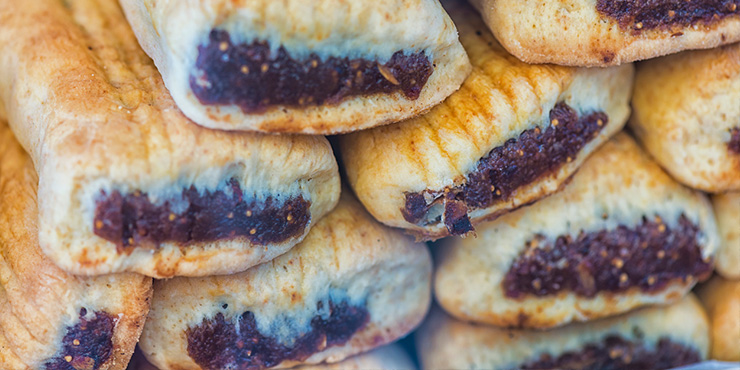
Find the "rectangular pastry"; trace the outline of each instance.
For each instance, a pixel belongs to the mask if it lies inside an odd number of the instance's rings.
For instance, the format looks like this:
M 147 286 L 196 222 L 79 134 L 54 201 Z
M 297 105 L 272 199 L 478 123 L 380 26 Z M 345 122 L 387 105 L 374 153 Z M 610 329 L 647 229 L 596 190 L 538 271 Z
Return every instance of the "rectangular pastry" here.
M 148 312 L 152 289 L 151 278 L 129 273 L 90 277 L 75 276 L 63 271 L 44 255 L 38 243 L 38 227 L 36 195 L 38 179 L 30 159 L 13 137 L 5 122 L 0 121 L 0 369 L 15 370 L 67 370 L 71 369 L 100 370 L 125 369 L 140 335 Z
M 686 188 L 677 183 L 644 153 L 627 134 L 619 134 L 588 159 L 565 189 L 531 206 L 517 210 L 479 228 L 477 238 L 453 239 L 439 249 L 438 268 L 435 273 L 435 296 L 442 307 L 460 319 L 507 327 L 546 328 L 623 313 L 640 306 L 674 302 L 687 293 L 695 284 L 711 275 L 719 242 L 719 235 L 709 200 L 703 194 Z
M 0 102 L 20 143 L 29 152 L 39 176 L 39 237 L 42 248 L 58 266 L 77 275 L 132 271 L 157 277 L 180 275 L 197 276 L 238 272 L 277 256 L 299 242 L 313 224 L 336 204 L 340 190 L 337 166 L 328 142 L 324 137 L 274 136 L 246 133 L 230 133 L 200 128 L 182 115 L 169 96 L 153 63 L 141 50 L 116 0 L 36 0 L 28 2 L 8 1 L 0 3 L 0 47 L 8 57 L 0 58 Z
M 340 137 L 341 154 L 349 182 L 360 200 L 375 218 L 389 225 L 406 229 L 424 240 L 469 233 L 477 222 L 494 218 L 557 191 L 577 169 L 586 157 L 623 126 L 630 112 L 629 101 L 632 85 L 633 69 L 631 65 L 605 69 L 570 68 L 546 65 L 527 65 L 509 54 L 498 44 L 473 9 L 456 1 L 449 1 L 446 6 L 459 28 L 461 41 L 469 54 L 474 70 L 459 90 L 427 114 L 398 124 L 359 132 Z
M 712 48 L 722 45 L 740 41 L 740 0 L 532 0 L 471 0 L 503 46 L 515 56 L 529 63 L 551 63 L 576 66 L 606 66 L 652 58 L 685 50 Z
M 436 0 L 378 0 L 372 1 L 290 0 L 277 2 L 270 0 L 120 0 L 128 19 L 145 51 L 154 59 L 172 96 L 184 114 L 200 125 L 215 129 L 323 134 L 352 131 L 402 120 L 429 109 L 458 88 L 470 70 L 470 64 L 458 40 L 455 26 Z
M 635 112 L 629 122 L 630 127 L 646 149 L 674 178 L 687 185 L 707 192 L 740 191 L 740 88 L 740 42 L 725 47 L 708 50 L 686 52 L 641 63 L 637 69 L 634 95 L 631 102 Z
M 333 363 L 396 340 L 410 332 L 421 322 L 429 307 L 431 292 L 431 260 L 426 246 L 414 242 L 398 231 L 383 226 L 372 219 L 350 195 L 344 194 L 337 207 L 314 226 L 305 240 L 285 254 L 269 262 L 234 275 L 193 278 L 180 277 L 155 282 L 153 303 L 140 343 L 141 348 L 150 362 L 162 370 L 197 370 L 286 368 L 304 364 Z
M 416 334 L 417 349 L 423 370 L 471 369 L 522 370 L 596 370 L 611 369 L 634 370 L 664 370 L 698 362 L 707 358 L 710 345 L 708 318 L 695 296 L 690 295 L 675 304 L 645 308 L 623 315 L 586 323 L 578 323 L 547 331 L 519 330 L 477 325 L 455 320 L 438 309 L 434 310 Z

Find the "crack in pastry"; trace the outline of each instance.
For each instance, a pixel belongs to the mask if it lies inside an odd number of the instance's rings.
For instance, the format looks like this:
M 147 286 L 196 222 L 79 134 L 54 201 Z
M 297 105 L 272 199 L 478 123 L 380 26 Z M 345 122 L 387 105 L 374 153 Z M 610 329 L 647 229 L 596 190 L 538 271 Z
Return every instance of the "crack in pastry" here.
M 728 145 L 728 150 L 736 154 L 740 154 L 740 127 L 735 127 L 730 130 L 731 135 L 730 140 L 727 145 Z
M 559 291 L 570 291 L 585 297 L 593 297 L 600 291 L 623 292 L 635 286 L 645 292 L 659 292 L 675 279 L 704 281 L 711 275 L 713 268 L 712 258 L 706 260 L 702 256 L 699 227 L 682 214 L 676 227 L 667 226 L 658 216 L 654 221 L 643 217 L 641 224 L 630 227 L 619 225 L 616 229 L 593 232 L 581 232 L 574 238 L 569 235 L 559 236 L 554 242 L 541 235 L 535 236 L 512 264 L 502 282 L 507 298 L 518 298 L 529 293 L 538 296 L 556 295 Z
M 549 126 L 543 130 L 538 127 L 526 130 L 517 137 L 507 140 L 504 144 L 493 149 L 484 157 L 480 159 L 474 169 L 466 175 L 466 179 L 462 184 L 446 188 L 442 191 L 427 190 L 415 193 L 406 193 L 405 207 L 401 210 L 406 221 L 417 224 L 441 221 L 429 216 L 429 211 L 437 204 L 444 206 L 444 223 L 450 235 L 461 235 L 473 230 L 467 215 L 469 211 L 489 207 L 493 204 L 510 199 L 520 187 L 530 184 L 545 175 L 554 173 L 566 163 L 570 163 L 585 145 L 596 137 L 608 122 L 608 117 L 602 112 L 596 112 L 579 117 L 578 113 L 564 102 L 559 102 L 549 113 Z
M 695 363 L 702 361 L 700 354 L 696 349 L 686 345 L 672 341 L 669 337 L 661 337 L 653 349 L 649 347 L 640 341 L 627 340 L 619 335 L 611 335 L 602 340 L 602 342 L 585 344 L 581 350 L 566 352 L 555 356 L 548 354 L 542 354 L 539 359 L 524 364 L 515 368 L 524 370 L 531 369 L 543 370 L 558 369 L 577 369 L 588 370 L 611 369 L 636 370 L 647 369 L 669 369 Z
M 46 363 L 45 370 L 98 370 L 110 357 L 113 350 L 112 340 L 114 328 L 118 320 L 108 313 L 99 311 L 93 312 L 89 315 L 85 308 L 81 308 L 79 314 L 79 321 L 73 326 L 68 328 L 62 342 L 62 347 L 58 355 L 52 360 Z
M 384 226 L 375 221 L 351 195 L 350 191 L 344 190 L 337 207 L 315 225 L 304 240 L 291 250 L 277 258 L 238 274 L 195 278 L 177 278 L 156 281 L 152 306 L 139 346 L 151 363 L 161 370 L 192 369 L 246 369 L 289 368 L 326 362 L 344 370 L 339 362 L 346 358 L 392 342 L 409 333 L 423 320 L 431 300 L 431 259 L 426 245 L 416 242 L 399 231 Z
M 489 325 L 543 329 L 620 314 L 642 306 L 674 302 L 689 292 L 695 284 L 708 278 L 712 274 L 720 245 L 720 237 L 711 204 L 704 194 L 681 186 L 667 174 L 626 133 L 620 133 L 606 143 L 584 163 L 564 189 L 530 206 L 521 208 L 476 228 L 477 238 L 449 238 L 438 251 L 435 275 L 435 296 L 442 307 L 458 319 Z
M 271 0 L 234 1 L 226 0 L 199 0 L 190 5 L 178 0 L 121 0 L 121 5 L 144 50 L 153 58 L 172 96 L 183 113 L 198 124 L 210 128 L 224 130 L 244 130 L 274 133 L 331 134 L 350 132 L 400 121 L 420 114 L 442 101 L 458 88 L 470 71 L 470 63 L 457 37 L 456 27 L 437 0 L 377 0 L 373 1 L 287 0 L 278 4 Z
M 679 31 L 683 28 L 698 24 L 708 26 L 728 16 L 735 15 L 740 15 L 740 0 L 703 0 L 681 1 L 664 0 L 652 1 L 630 0 L 598 0 L 596 8 L 602 15 L 616 20 L 622 29 L 637 32 L 659 28 Z
M 156 249 L 164 242 L 176 242 L 185 245 L 193 243 L 245 237 L 256 247 L 281 242 L 301 235 L 310 222 L 310 202 L 304 199 L 302 195 L 282 200 L 269 196 L 262 200 L 245 198 L 237 180 L 232 178 L 228 181 L 226 190 L 200 192 L 193 186 L 183 191 L 179 199 L 153 204 L 146 193 L 136 192 L 123 195 L 117 190 L 109 194 L 102 192 L 96 203 L 94 224 L 95 234 L 116 244 L 120 254 L 142 245 L 153 244 Z M 177 203 L 185 203 L 183 207 Z
M 389 94 L 400 90 L 409 101 L 418 99 L 425 84 L 433 72 L 432 62 L 424 52 L 395 52 L 387 62 L 382 64 L 376 60 L 330 57 L 323 59 L 314 53 L 303 59 L 297 60 L 291 57 L 282 45 L 273 53 L 268 43 L 255 41 L 249 44 L 234 44 L 228 32 L 223 30 L 212 30 L 207 44 L 198 47 L 199 53 L 195 63 L 196 71 L 190 78 L 190 87 L 202 105 L 237 105 L 245 114 L 262 112 L 270 107 L 279 106 L 334 105 L 350 97 L 381 93 Z
M 230 368 L 241 369 L 264 369 L 276 366 L 284 361 L 304 361 L 315 353 L 336 346 L 342 346 L 359 330 L 363 328 L 370 320 L 369 313 L 365 308 L 344 302 L 336 302 L 327 299 L 328 312 L 323 309 L 324 299 L 318 302 L 315 315 L 310 321 L 310 329 L 297 338 L 291 338 L 287 344 L 260 332 L 254 314 L 248 311 L 239 316 L 236 320 L 226 319 L 221 312 L 211 319 L 206 319 L 200 324 L 187 330 L 188 344 L 188 354 L 203 370 L 214 370 Z
M 622 315 L 581 323 L 576 323 L 549 330 L 508 329 L 495 326 L 480 325 L 454 319 L 438 308 L 432 311 L 416 334 L 416 347 L 422 370 L 465 369 L 532 370 L 594 370 L 617 369 L 633 370 L 652 369 L 670 369 L 706 360 L 710 349 L 709 326 L 706 313 L 692 293 L 682 299 L 670 305 L 655 305 L 628 312 Z
M 39 176 L 39 240 L 45 251 L 56 264 L 74 274 L 93 275 L 120 272 L 135 272 L 159 278 L 237 273 L 283 254 L 305 237 L 312 225 L 336 205 L 341 190 L 338 169 L 329 141 L 320 136 L 278 135 L 213 130 L 199 126 L 184 116 L 169 94 L 153 62 L 141 48 L 117 0 L 39 0 L 32 3 L 1 2 L 0 47 L 15 58 L 0 59 L 0 93 L 9 118 L 9 125 L 23 147 L 29 152 Z

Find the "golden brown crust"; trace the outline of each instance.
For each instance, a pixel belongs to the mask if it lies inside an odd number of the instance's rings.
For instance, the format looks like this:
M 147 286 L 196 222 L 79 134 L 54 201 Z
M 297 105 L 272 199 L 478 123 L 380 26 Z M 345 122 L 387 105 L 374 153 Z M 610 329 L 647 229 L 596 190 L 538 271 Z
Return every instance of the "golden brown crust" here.
M 713 195 L 712 200 L 720 234 L 720 245 L 716 259 L 716 272 L 726 279 L 735 280 L 740 280 L 740 191 L 729 192 Z
M 697 292 L 702 303 L 706 309 L 710 320 L 711 344 L 710 358 L 725 361 L 740 361 L 740 307 L 740 281 L 727 280 L 719 276 L 715 276 L 712 280 L 700 287 Z
M 92 312 L 103 312 L 112 316 L 116 322 L 112 337 L 112 351 L 109 359 L 99 369 L 125 369 L 143 328 L 144 321 L 149 310 L 149 301 L 152 294 L 151 278 L 130 273 L 95 277 L 79 277 L 64 272 L 43 254 L 38 242 L 36 187 L 37 177 L 30 159 L 23 151 L 4 122 L 0 123 L 0 276 L 3 276 L 0 300 L 0 369 L 41 368 L 45 362 L 62 357 L 62 341 L 68 327 L 76 325 L 81 307 Z
M 573 66 L 609 66 L 657 57 L 692 49 L 708 49 L 740 41 L 740 15 L 729 16 L 708 25 L 701 23 L 695 25 L 672 27 L 638 31 L 620 28 L 618 22 L 598 13 L 596 0 L 472 0 L 499 41 L 509 52 L 528 63 L 550 63 Z
M 261 245 L 243 237 L 187 243 L 165 241 L 155 251 L 139 248 L 129 255 L 118 254 L 116 241 L 104 242 L 93 232 L 97 198 L 103 191 L 142 192 L 153 202 L 164 199 L 176 202 L 183 190 L 193 186 L 200 191 L 214 191 L 234 178 L 246 196 L 304 197 L 310 201 L 310 217 L 315 222 L 336 204 L 340 192 L 338 171 L 328 141 L 322 137 L 265 135 L 246 133 L 230 133 L 206 129 L 192 123 L 177 109 L 152 62 L 140 48 L 116 0 L 41 0 L 24 4 L 14 1 L 0 3 L 0 18 L 4 19 L 0 33 L 0 46 L 9 57 L 0 59 L 0 99 L 5 107 L 11 128 L 30 155 L 39 174 L 39 221 L 41 246 L 57 264 L 74 273 L 87 274 L 133 271 L 158 277 L 238 272 L 283 253 L 304 237 L 311 223 L 298 233 L 278 242 Z

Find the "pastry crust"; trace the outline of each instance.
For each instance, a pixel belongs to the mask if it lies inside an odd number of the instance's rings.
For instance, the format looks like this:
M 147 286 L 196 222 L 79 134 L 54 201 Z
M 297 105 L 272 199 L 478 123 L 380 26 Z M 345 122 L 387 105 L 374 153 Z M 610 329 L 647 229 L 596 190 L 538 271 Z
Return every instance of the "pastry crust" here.
M 153 305 L 139 345 L 150 362 L 161 369 L 235 368 L 249 365 L 258 368 L 284 368 L 303 364 L 332 363 L 393 341 L 407 334 L 420 323 L 427 311 L 430 302 L 431 260 L 426 245 L 414 243 L 407 237 L 374 221 L 350 195 L 344 193 L 338 207 L 316 225 L 304 241 L 290 251 L 272 261 L 235 275 L 195 278 L 178 278 L 156 281 Z M 250 347 L 248 343 L 280 343 L 263 347 Z M 312 343 L 313 335 L 318 335 L 317 348 Z M 335 341 L 337 334 L 345 339 Z M 322 329 L 325 322 L 334 322 Z
M 740 105 L 736 103 L 740 97 L 740 43 L 704 51 L 692 51 L 641 63 L 637 72 L 632 105 L 634 109 L 629 125 L 647 150 L 674 178 L 687 185 L 708 192 L 740 190 Z M 738 149 L 731 150 L 732 142 Z
M 645 308 L 620 316 L 587 323 L 579 323 L 548 331 L 515 330 L 470 324 L 452 319 L 440 310 L 434 310 L 416 334 L 417 351 L 424 370 L 443 369 L 520 369 L 523 365 L 537 361 L 543 353 L 555 358 L 568 352 L 579 352 L 592 343 L 597 345 L 610 336 L 616 336 L 654 351 L 661 339 L 666 338 L 672 342 L 694 350 L 698 356 L 697 361 L 706 358 L 709 350 L 709 326 L 706 314 L 693 294 L 672 305 Z M 682 365 L 677 357 L 672 364 L 671 368 Z M 611 359 L 622 357 L 626 354 L 621 352 Z M 662 357 L 671 354 L 655 352 Z M 608 360 L 597 356 L 596 360 Z M 624 365 L 625 358 L 620 358 Z
M 546 328 L 623 313 L 640 306 L 674 302 L 686 294 L 698 280 L 708 278 L 712 270 L 712 259 L 718 249 L 719 235 L 709 200 L 703 194 L 683 187 L 672 179 L 641 150 L 628 134 L 618 134 L 588 159 L 565 189 L 528 207 L 513 212 L 479 227 L 477 238 L 449 239 L 439 248 L 435 276 L 435 296 L 442 307 L 458 319 L 511 327 Z
M 90 277 L 80 277 L 64 272 L 42 253 L 38 240 L 36 189 L 37 177 L 30 159 L 15 140 L 6 123 L 0 121 L 0 351 L 0 369 L 60 369 L 58 363 L 82 363 L 94 358 L 90 370 L 125 369 L 140 335 L 148 312 L 152 289 L 151 278 L 130 273 Z M 70 340 L 69 333 L 80 324 L 81 318 L 93 321 L 97 316 L 108 316 L 113 325 L 111 330 L 97 336 L 81 330 L 82 336 Z M 108 355 L 101 354 L 92 339 L 110 343 Z M 77 346 L 68 341 L 79 340 Z M 73 351 L 65 352 L 71 347 L 75 347 Z M 84 308 L 86 315 L 79 314 Z M 71 360 L 65 362 L 65 356 Z
M 327 1 L 288 0 L 278 3 L 268 0 L 251 1 L 209 0 L 122 0 L 121 4 L 143 48 L 155 61 L 173 98 L 185 114 L 199 124 L 212 128 L 230 130 L 254 130 L 266 132 L 325 134 L 353 131 L 398 121 L 414 116 L 431 108 L 457 89 L 470 71 L 470 64 L 458 40 L 455 26 L 436 0 Z M 196 89 L 198 83 L 216 91 L 218 83 L 209 71 L 221 68 L 221 61 L 216 58 L 207 64 L 199 65 L 206 54 L 204 50 L 214 30 L 229 32 L 231 41 L 221 48 L 226 56 L 228 47 L 265 41 L 270 48 L 270 56 L 275 58 L 281 46 L 289 57 L 299 62 L 314 60 L 313 68 L 333 58 L 344 59 L 344 64 L 362 59 L 373 65 L 387 63 L 397 51 L 407 55 L 423 52 L 433 70 L 417 99 L 410 98 L 398 91 L 349 96 L 339 101 L 328 100 L 319 105 L 307 103 L 269 105 L 264 109 L 246 111 L 233 102 L 226 101 L 222 105 L 204 104 Z M 289 63 L 274 61 L 259 68 L 242 68 L 233 78 L 268 72 L 268 68 L 286 68 Z M 304 89 L 291 88 L 290 84 L 307 83 L 310 73 L 299 81 L 285 80 L 286 85 L 275 89 L 290 94 Z M 250 81 L 238 95 L 246 97 L 265 86 Z M 400 81 L 403 77 L 397 69 L 392 72 Z M 279 101 L 278 96 L 264 99 Z M 387 79 L 388 71 L 380 71 Z
M 712 197 L 713 204 L 721 239 L 719 248 L 716 257 L 716 271 L 726 279 L 740 280 L 740 192 L 728 192 L 721 194 L 717 194 Z
M 376 349 L 347 358 L 340 362 L 334 363 L 325 363 L 313 365 L 305 365 L 292 368 L 298 370 L 404 370 L 415 370 L 416 367 L 402 347 L 397 344 L 391 344 Z M 136 351 L 128 370 L 157 370 L 154 366 L 147 362 L 141 351 Z
M 736 2 L 730 2 L 725 16 L 718 20 L 689 22 L 684 24 L 662 24 L 663 14 L 647 14 L 638 10 L 636 16 L 656 17 L 650 20 L 658 23 L 657 27 L 648 27 L 636 20 L 620 25 L 620 21 L 599 10 L 600 5 L 619 7 L 623 11 L 648 5 L 636 0 L 613 1 L 605 0 L 471 0 L 499 41 L 511 53 L 527 63 L 549 63 L 574 66 L 609 66 L 656 57 L 692 49 L 706 49 L 740 41 L 740 7 Z M 666 0 L 650 2 L 653 6 L 666 8 L 669 15 L 672 9 L 679 10 L 680 4 Z M 708 1 L 698 1 L 700 11 Z
M 502 148 L 511 140 L 520 140 L 524 132 L 559 132 L 552 113 L 561 108 L 581 119 L 597 116 L 588 122 L 598 134 L 584 138 L 584 145 L 573 153 L 565 153 L 570 149 L 557 142 L 530 146 L 545 151 L 563 149 L 554 156 L 560 157 L 559 167 L 544 171 L 532 181 L 514 189 L 509 198 L 500 199 L 485 207 L 468 207 L 467 216 L 474 225 L 535 201 L 558 190 L 593 151 L 622 128 L 630 112 L 628 102 L 632 86 L 633 69 L 631 65 L 607 69 L 591 69 L 525 64 L 508 54 L 495 40 L 473 9 L 458 2 L 448 2 L 447 9 L 458 25 L 461 41 L 470 55 L 474 70 L 459 91 L 425 115 L 394 125 L 358 132 L 340 137 L 341 154 L 349 182 L 360 200 L 375 218 L 388 225 L 405 229 L 422 239 L 436 239 L 452 233 L 433 206 L 417 224 L 406 220 L 403 213 L 408 194 L 432 191 L 440 210 L 449 206 L 443 195 L 447 189 L 469 185 L 469 176 L 494 149 Z M 538 156 L 535 152 L 519 152 L 527 158 Z M 578 133 L 573 133 L 568 139 L 581 139 Z M 498 189 L 507 184 L 488 183 Z M 519 172 L 528 171 L 525 162 Z M 517 173 L 500 176 L 505 179 Z M 513 170 L 502 168 L 501 173 Z
M 707 284 L 702 285 L 698 291 L 698 295 L 707 312 L 710 321 L 711 343 L 710 358 L 723 361 L 740 361 L 740 327 L 740 291 L 740 281 L 727 280 L 715 275 Z
M 116 0 L 78 0 L 66 1 L 42 0 L 29 3 L 10 1 L 0 4 L 3 26 L 0 30 L 0 45 L 8 57 L 0 59 L 0 97 L 13 132 L 32 158 L 39 175 L 39 237 L 42 248 L 57 265 L 70 272 L 87 275 L 131 271 L 156 277 L 209 275 L 238 272 L 282 254 L 303 238 L 310 227 L 336 204 L 340 190 L 338 170 L 328 141 L 322 137 L 276 136 L 208 130 L 192 123 L 180 113 L 166 90 L 152 62 L 139 47 Z M 188 239 L 202 220 L 190 214 L 192 201 L 183 200 L 186 193 L 195 198 L 221 195 L 235 203 L 237 187 L 245 201 L 267 210 L 270 198 L 278 213 L 287 213 L 285 203 L 301 198 L 310 206 L 300 219 L 306 221 L 289 234 L 279 234 L 275 241 L 258 242 L 250 238 L 250 227 L 232 229 L 237 235 L 229 238 L 228 230 L 217 237 Z M 126 206 L 116 206 L 116 193 L 152 208 L 169 208 L 168 213 L 145 215 L 157 220 L 138 218 L 136 211 L 127 216 Z M 238 204 L 220 208 L 204 201 L 210 217 L 222 222 L 241 209 Z M 160 227 L 178 229 L 181 240 L 146 241 Z M 97 233 L 110 227 L 125 229 L 119 240 L 104 239 Z M 143 224 L 152 230 L 139 228 L 126 237 L 126 229 Z M 180 217 L 194 226 L 179 230 Z M 102 200 L 113 204 L 110 209 L 100 206 Z M 272 218 L 255 210 L 255 217 Z M 245 218 L 240 211 L 234 219 Z M 267 229 L 257 228 L 257 236 Z M 200 228 L 216 229 L 209 224 Z M 99 215 L 111 217 L 100 220 Z

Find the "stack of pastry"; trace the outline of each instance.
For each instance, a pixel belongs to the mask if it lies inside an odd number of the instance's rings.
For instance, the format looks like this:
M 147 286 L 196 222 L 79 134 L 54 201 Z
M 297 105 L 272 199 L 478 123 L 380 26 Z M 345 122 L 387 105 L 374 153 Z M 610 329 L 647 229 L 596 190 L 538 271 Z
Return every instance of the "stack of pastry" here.
M 405 349 L 392 343 L 414 331 L 421 368 L 669 368 L 710 358 L 740 360 L 728 327 L 740 322 L 740 192 L 740 50 L 740 13 L 738 0 L 689 2 L 580 1 L 446 0 L 311 1 L 179 0 L 0 0 L 0 324 L 0 369 L 96 370 L 117 369 L 414 369 Z M 698 292 L 705 309 L 690 290 L 713 273 L 715 264 L 720 275 Z M 686 52 L 634 65 L 629 62 L 697 48 L 715 49 Z M 425 242 L 443 238 L 430 253 Z M 338 158 L 348 186 L 341 186 Z

